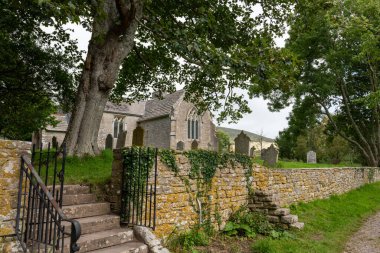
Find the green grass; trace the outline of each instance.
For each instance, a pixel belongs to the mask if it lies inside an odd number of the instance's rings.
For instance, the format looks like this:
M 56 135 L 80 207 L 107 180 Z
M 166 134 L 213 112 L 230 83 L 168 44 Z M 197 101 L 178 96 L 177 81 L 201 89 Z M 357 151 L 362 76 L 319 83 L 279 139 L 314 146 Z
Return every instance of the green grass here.
M 325 168 L 344 167 L 358 167 L 362 166 L 359 164 L 347 163 L 349 162 L 344 163 L 334 164 L 322 163 L 318 163 L 314 164 L 301 162 L 293 161 L 283 161 L 279 160 L 275 168 L 293 169 L 308 168 Z M 263 160 L 256 158 L 255 157 L 254 162 L 258 164 L 263 165 Z
M 268 238 L 261 239 L 254 243 L 252 248 L 254 253 L 315 253 L 338 253 L 342 252 L 347 241 L 352 234 L 359 229 L 360 226 L 366 218 L 380 210 L 380 182 L 372 184 L 366 185 L 358 189 L 339 196 L 332 196 L 331 198 L 323 200 L 317 200 L 306 204 L 302 203 L 292 207 L 292 213 L 298 215 L 300 221 L 305 222 L 305 229 L 293 232 L 295 239 L 281 239 L 275 240 Z
M 65 184 L 89 184 L 87 185 L 98 184 L 103 185 L 110 181 L 111 176 L 113 156 L 112 150 L 106 149 L 98 156 L 93 157 L 89 156 L 85 157 L 66 157 L 65 174 Z M 57 168 L 61 168 L 61 160 L 59 159 Z M 50 175 L 52 170 L 53 165 L 51 163 L 49 170 Z M 45 171 L 43 168 L 40 175 L 45 175 Z M 49 183 L 52 183 L 52 178 L 49 174 Z M 38 160 L 38 155 L 36 159 Z

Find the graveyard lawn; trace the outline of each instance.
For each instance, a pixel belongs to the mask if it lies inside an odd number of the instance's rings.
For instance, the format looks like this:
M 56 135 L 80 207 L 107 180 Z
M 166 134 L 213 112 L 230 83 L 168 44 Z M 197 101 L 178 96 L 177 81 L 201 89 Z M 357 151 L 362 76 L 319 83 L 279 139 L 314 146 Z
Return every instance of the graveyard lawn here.
M 368 217 L 380 211 L 380 182 L 369 184 L 339 196 L 333 196 L 328 199 L 314 201 L 306 204 L 302 203 L 291 207 L 293 213 L 299 216 L 299 220 L 305 222 L 305 228 L 300 231 L 291 232 L 294 238 L 281 238 L 276 240 L 268 238 L 262 238 L 253 243 L 252 248 L 252 252 L 257 253 L 302 253 L 306 252 L 313 253 L 321 252 L 328 253 L 338 253 L 342 252 L 348 239 L 358 230 Z
M 112 169 L 113 153 L 111 149 L 105 149 L 99 156 L 71 157 L 67 157 L 65 165 L 65 184 L 75 184 L 98 185 L 104 185 L 110 181 Z M 58 168 L 61 166 L 59 164 Z
M 320 168 L 322 169 L 325 168 L 333 168 L 340 167 L 338 168 L 345 167 L 361 167 L 361 165 L 359 164 L 354 163 L 344 162 L 338 164 L 318 163 L 308 163 L 293 161 L 285 161 L 279 160 L 276 165 L 270 168 L 297 169 Z M 254 162 L 258 164 L 263 165 L 263 160 L 256 158 L 255 157 Z

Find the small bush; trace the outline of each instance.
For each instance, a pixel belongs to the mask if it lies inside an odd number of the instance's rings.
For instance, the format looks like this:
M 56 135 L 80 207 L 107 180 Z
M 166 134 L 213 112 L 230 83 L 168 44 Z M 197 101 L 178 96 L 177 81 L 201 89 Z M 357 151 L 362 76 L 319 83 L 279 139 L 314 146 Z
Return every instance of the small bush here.
M 265 215 L 257 212 L 251 212 L 247 207 L 243 207 L 239 209 L 239 210 L 232 214 L 224 229 L 224 233 L 230 236 L 243 236 L 251 238 L 255 236 L 255 234 L 262 234 L 267 235 L 273 230 L 273 226 L 269 223 Z
M 201 226 L 197 226 L 192 229 L 188 231 L 177 234 L 171 234 L 167 240 L 166 244 L 169 249 L 174 252 L 196 252 L 194 249 L 195 246 L 206 246 L 209 244 L 210 238 L 210 232 L 208 232 L 208 230 Z

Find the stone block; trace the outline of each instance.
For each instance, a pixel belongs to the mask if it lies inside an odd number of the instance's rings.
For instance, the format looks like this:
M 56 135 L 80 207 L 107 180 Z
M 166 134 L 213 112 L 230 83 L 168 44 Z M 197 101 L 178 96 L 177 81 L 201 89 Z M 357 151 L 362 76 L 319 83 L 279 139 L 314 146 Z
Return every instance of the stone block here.
M 273 213 L 274 215 L 279 216 L 285 216 L 290 214 L 290 209 L 286 208 L 278 208 L 280 209 L 276 209 Z
M 293 215 L 289 214 L 290 215 L 282 216 L 280 220 L 282 224 L 283 223 L 286 224 L 290 224 L 297 223 L 298 221 L 298 217 L 297 215 Z
M 290 224 L 290 228 L 293 228 L 298 230 L 302 230 L 304 227 L 304 223 L 302 222 L 295 222 L 297 223 Z
M 279 223 L 280 222 L 280 218 L 278 216 L 268 215 L 267 218 L 270 223 Z

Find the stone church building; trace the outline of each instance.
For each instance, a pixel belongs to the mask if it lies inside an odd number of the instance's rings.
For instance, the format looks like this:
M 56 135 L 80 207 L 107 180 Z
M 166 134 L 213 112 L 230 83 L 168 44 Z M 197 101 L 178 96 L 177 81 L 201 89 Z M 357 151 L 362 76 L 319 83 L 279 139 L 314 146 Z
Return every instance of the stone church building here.
M 129 104 L 123 103 L 119 105 L 108 102 L 105 108 L 101 122 L 98 137 L 98 144 L 100 149 L 109 148 L 117 148 L 136 145 L 141 146 L 164 148 L 169 148 L 177 150 L 187 150 L 199 148 L 202 149 L 217 150 L 217 142 L 215 126 L 212 121 L 211 114 L 207 111 L 199 115 L 195 106 L 191 103 L 184 101 L 184 91 L 180 90 L 170 94 L 166 95 L 161 99 L 155 98 L 151 100 Z M 33 143 L 38 145 L 50 143 L 62 143 L 69 121 L 69 114 L 56 114 L 55 116 L 59 123 L 55 127 L 49 126 L 45 129 L 38 132 L 33 135 Z

